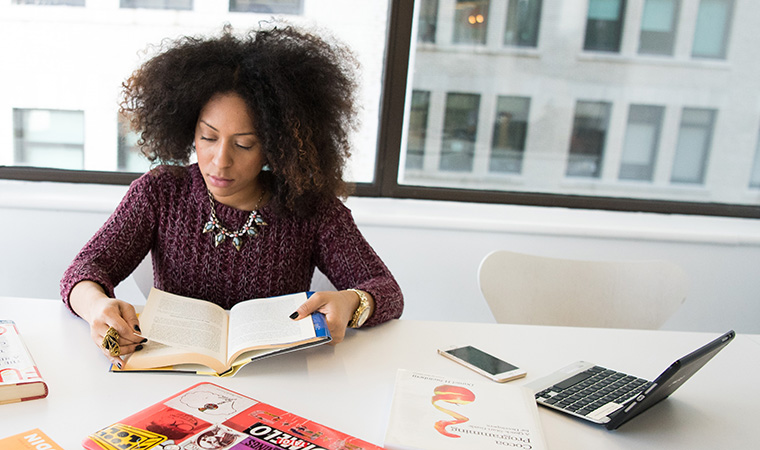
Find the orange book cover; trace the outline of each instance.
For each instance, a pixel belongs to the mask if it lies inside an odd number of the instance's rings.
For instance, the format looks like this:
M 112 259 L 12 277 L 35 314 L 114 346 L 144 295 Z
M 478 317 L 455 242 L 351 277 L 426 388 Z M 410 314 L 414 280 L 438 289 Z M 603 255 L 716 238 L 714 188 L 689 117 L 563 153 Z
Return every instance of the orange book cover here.
M 38 429 L 33 429 L 28 431 L 15 435 L 0 439 L 0 449 L 5 450 L 64 450 L 44 433 Z
M 48 395 L 48 387 L 43 379 L 14 322 L 10 320 L 0 320 L 0 404 L 44 398 Z
M 253 399 L 209 382 L 201 382 L 128 417 L 91 434 L 83 442 L 84 448 L 90 450 L 180 450 L 216 449 L 221 450 L 280 450 L 381 450 L 381 448 L 354 437 Z

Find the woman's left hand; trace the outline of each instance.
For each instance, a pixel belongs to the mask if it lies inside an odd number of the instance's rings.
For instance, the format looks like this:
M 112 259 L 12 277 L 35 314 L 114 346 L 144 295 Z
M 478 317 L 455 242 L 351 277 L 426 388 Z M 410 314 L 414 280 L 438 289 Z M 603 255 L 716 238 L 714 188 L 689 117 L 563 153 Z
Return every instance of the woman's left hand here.
M 344 339 L 347 326 L 360 303 L 360 299 L 354 291 L 325 291 L 315 292 L 299 307 L 291 318 L 295 320 L 299 320 L 308 316 L 313 312 L 317 311 L 323 313 L 326 319 L 327 325 L 332 337 L 331 345 L 338 344 Z M 368 293 L 371 307 L 370 310 L 374 310 L 374 301 Z

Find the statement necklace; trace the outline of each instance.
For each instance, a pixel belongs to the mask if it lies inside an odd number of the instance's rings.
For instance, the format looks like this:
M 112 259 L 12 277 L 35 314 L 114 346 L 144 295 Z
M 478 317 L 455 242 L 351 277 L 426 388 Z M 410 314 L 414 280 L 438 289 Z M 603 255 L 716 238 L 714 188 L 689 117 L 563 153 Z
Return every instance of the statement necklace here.
M 214 246 L 217 247 L 228 238 L 231 238 L 235 248 L 239 251 L 243 243 L 243 237 L 255 237 L 259 232 L 261 227 L 267 225 L 257 210 L 263 199 L 265 191 L 262 192 L 253 210 L 244 224 L 238 231 L 230 231 L 222 225 L 221 221 L 217 218 L 214 203 L 214 198 L 211 192 L 207 189 L 211 205 L 211 212 L 210 217 L 203 228 L 202 233 L 206 233 L 211 232 L 215 233 L 213 237 Z

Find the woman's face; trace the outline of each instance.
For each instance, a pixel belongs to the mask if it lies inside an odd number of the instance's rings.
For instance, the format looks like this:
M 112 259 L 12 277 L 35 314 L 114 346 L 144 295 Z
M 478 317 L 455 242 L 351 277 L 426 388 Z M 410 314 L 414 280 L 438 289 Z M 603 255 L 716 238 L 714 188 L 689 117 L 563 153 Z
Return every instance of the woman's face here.
M 258 176 L 266 160 L 257 137 L 253 121 L 245 102 L 241 97 L 233 93 L 221 93 L 212 97 L 200 112 L 195 131 L 195 145 L 199 167 L 207 187 L 219 202 L 243 210 L 255 209 L 264 186 L 259 186 Z

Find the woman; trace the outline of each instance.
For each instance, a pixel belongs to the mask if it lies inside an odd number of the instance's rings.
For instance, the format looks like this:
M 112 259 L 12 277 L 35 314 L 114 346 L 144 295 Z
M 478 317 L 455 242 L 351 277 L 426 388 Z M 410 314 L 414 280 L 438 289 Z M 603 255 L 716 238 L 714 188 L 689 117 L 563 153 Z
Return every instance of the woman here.
M 235 37 L 227 27 L 219 38 L 180 38 L 139 68 L 124 84 L 122 111 L 140 134 L 142 151 L 153 161 L 164 163 L 135 181 L 111 217 L 79 253 L 60 281 L 64 304 L 90 324 L 92 338 L 114 364 L 121 366 L 121 357 L 142 348 L 138 320 L 131 304 L 115 298 L 113 288 L 130 274 L 150 250 L 157 289 L 209 301 L 228 308 L 240 301 L 308 290 L 315 267 L 320 269 L 340 291 L 316 292 L 290 317 L 297 320 L 317 310 L 324 313 L 335 344 L 343 340 L 347 326 L 375 325 L 402 315 L 403 295 L 390 272 L 359 232 L 349 211 L 339 199 L 349 194 L 342 169 L 349 154 L 349 133 L 355 127 L 353 57 L 345 47 L 291 27 L 273 28 Z M 194 151 L 198 164 L 187 164 Z

